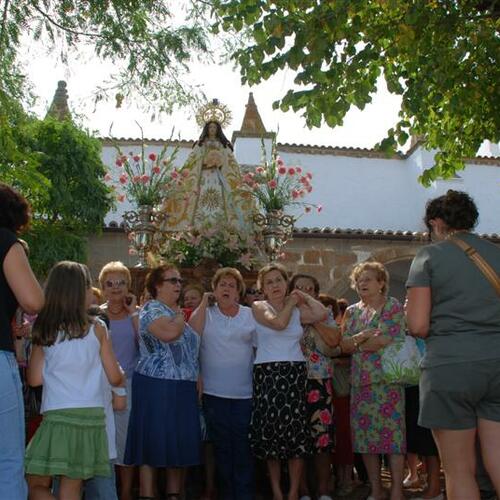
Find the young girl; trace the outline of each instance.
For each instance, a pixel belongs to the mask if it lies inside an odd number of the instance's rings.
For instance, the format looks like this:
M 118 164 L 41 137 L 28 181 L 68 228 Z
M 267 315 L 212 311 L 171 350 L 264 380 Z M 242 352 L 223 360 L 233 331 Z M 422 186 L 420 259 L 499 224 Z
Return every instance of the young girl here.
M 105 326 L 99 322 L 91 322 L 86 311 L 92 300 L 91 278 L 87 267 L 79 263 L 64 261 L 55 265 L 49 274 L 45 290 L 46 302 L 33 327 L 33 346 L 28 373 L 28 381 L 31 386 L 43 385 L 42 409 L 43 421 L 27 448 L 25 465 L 31 500 L 56 498 L 50 493 L 51 476 L 61 476 L 59 497 L 68 500 L 80 500 L 82 480 L 95 476 L 110 476 L 110 470 L 105 423 L 102 378 L 103 369 L 111 385 L 119 385 L 122 381 L 122 374 L 112 349 Z

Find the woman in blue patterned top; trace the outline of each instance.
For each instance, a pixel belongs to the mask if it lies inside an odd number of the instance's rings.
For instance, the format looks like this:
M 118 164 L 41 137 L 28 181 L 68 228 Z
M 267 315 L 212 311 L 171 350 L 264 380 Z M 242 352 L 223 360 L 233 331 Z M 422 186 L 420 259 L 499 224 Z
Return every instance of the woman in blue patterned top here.
M 199 370 L 198 355 L 200 340 L 196 332 L 184 322 L 184 316 L 178 304 L 182 283 L 178 270 L 173 265 L 165 264 L 152 270 L 146 278 L 146 287 L 152 299 L 145 304 L 139 315 L 139 337 L 140 357 L 132 380 L 132 404 L 124 463 L 141 466 L 140 498 L 154 498 L 154 492 L 151 467 L 167 467 L 167 498 L 174 500 L 179 499 L 184 475 L 182 469 L 200 463 L 201 438 L 196 385 Z

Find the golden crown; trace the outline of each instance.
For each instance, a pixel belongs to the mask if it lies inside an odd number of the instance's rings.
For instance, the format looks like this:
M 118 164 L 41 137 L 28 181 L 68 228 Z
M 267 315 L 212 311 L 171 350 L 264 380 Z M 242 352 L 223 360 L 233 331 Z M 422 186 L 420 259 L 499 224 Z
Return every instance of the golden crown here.
M 211 122 L 215 122 L 219 123 L 222 128 L 229 125 L 232 119 L 232 114 L 228 107 L 223 104 L 217 99 L 213 99 L 212 101 L 207 103 L 201 107 L 198 111 L 196 116 L 196 120 L 199 126 L 202 127 L 207 123 Z

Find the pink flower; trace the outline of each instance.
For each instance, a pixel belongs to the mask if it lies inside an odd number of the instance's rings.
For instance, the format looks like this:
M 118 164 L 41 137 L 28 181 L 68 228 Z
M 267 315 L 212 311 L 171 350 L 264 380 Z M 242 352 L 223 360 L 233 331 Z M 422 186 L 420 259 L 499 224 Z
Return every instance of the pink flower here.
M 291 195 L 292 193 L 292 198 L 295 199 L 296 199 L 300 196 L 300 192 L 296 190 L 292 190 Z
M 328 425 L 332 423 L 332 417 L 331 412 L 327 409 L 325 409 L 321 411 L 319 415 L 320 419 L 323 424 Z
M 155 161 L 157 157 L 155 153 L 150 153 L 148 157 L 151 161 Z
M 307 172 L 306 175 L 311 181 L 312 178 L 312 174 L 309 172 Z
M 133 177 L 132 182 L 135 183 L 139 183 L 141 181 L 141 177 L 137 175 Z
M 365 415 L 361 415 L 359 418 L 358 423 L 361 429 L 365 430 L 368 429 L 371 423 L 371 420 L 369 416 Z
M 318 205 L 317 208 L 317 212 L 319 213 L 321 212 L 323 208 L 322 205 Z
M 104 181 L 108 182 L 112 180 L 112 176 L 108 173 L 106 173 L 104 177 Z
M 294 176 L 296 172 L 295 168 L 291 167 L 288 170 L 288 174 L 293 176 L 293 174 Z
M 123 162 L 121 158 L 117 158 L 115 162 L 116 166 L 121 167 L 123 166 Z
M 275 189 L 277 186 L 277 181 L 274 179 L 271 180 L 267 183 L 268 185 L 271 189 Z
M 308 185 L 306 188 L 306 190 L 308 193 L 312 192 L 313 189 L 312 186 Z
M 387 418 L 391 416 L 394 410 L 394 408 L 392 404 L 388 403 L 384 403 L 380 408 L 380 412 L 384 417 L 388 417 Z
M 119 177 L 119 182 L 122 184 L 126 184 L 128 180 L 128 175 L 126 173 L 122 173 Z
M 122 202 L 125 200 L 125 196 L 124 194 L 120 194 L 116 196 L 117 200 L 117 201 Z
M 307 395 L 307 402 L 310 403 L 315 403 L 320 400 L 320 395 L 319 390 L 311 390 Z
M 146 174 L 143 174 L 140 179 L 143 184 L 145 184 L 149 182 L 150 178 L 151 177 Z
M 173 170 L 171 174 L 171 176 L 173 179 L 177 179 L 179 176 L 178 172 L 175 170 Z
M 243 181 L 248 184 L 251 185 L 253 184 L 253 180 L 252 176 L 247 173 L 243 177 Z
M 305 185 L 309 184 L 309 179 L 307 177 L 303 176 L 300 178 L 300 182 Z
M 297 173 L 300 174 L 302 173 L 302 168 L 297 166 L 296 169 Z
M 256 168 L 256 172 L 260 174 L 264 173 L 264 168 L 260 166 Z
M 286 167 L 282 166 L 281 165 L 278 169 L 278 173 L 281 175 L 282 175 L 286 174 L 287 170 Z
M 161 170 L 159 166 L 157 165 L 152 168 L 152 172 L 155 174 L 160 174 Z
M 140 161 L 140 156 L 136 155 L 133 156 L 133 161 L 137 163 L 138 162 Z
M 330 443 L 330 439 L 329 435 L 325 433 L 326 434 L 322 434 L 318 439 L 316 445 L 319 448 L 323 448 L 327 447 Z
M 279 167 L 282 167 L 284 165 L 284 161 L 280 158 L 282 157 L 277 157 L 276 162 Z

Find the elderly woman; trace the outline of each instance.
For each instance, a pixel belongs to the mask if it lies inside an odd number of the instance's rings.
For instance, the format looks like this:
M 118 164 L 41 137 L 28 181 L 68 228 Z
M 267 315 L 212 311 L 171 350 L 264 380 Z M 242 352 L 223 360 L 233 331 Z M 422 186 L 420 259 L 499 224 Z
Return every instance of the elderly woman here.
M 132 500 L 133 496 L 132 490 L 134 475 L 134 468 L 125 466 L 124 457 L 130 413 L 132 394 L 132 377 L 139 357 L 138 338 L 138 318 L 139 314 L 135 296 L 129 292 L 131 281 L 130 271 L 122 262 L 117 261 L 107 263 L 101 270 L 99 276 L 99 282 L 105 301 L 100 310 L 108 316 L 110 325 L 110 335 L 114 351 L 118 361 L 125 372 L 127 395 L 127 407 L 123 410 L 114 412 L 116 432 L 116 442 L 117 456 L 116 463 L 119 467 L 120 487 L 120 500 Z
M 182 487 L 183 469 L 200 463 L 201 436 L 197 392 L 199 337 L 193 329 L 185 323 L 183 314 L 178 305 L 183 280 L 174 266 L 165 263 L 151 271 L 146 278 L 146 287 L 152 298 L 143 307 L 139 315 L 140 358 L 133 376 L 132 407 L 124 463 L 141 466 L 143 479 L 150 475 L 152 467 L 165 467 L 167 478 L 167 499 L 179 500 Z M 155 497 L 151 482 L 141 481 L 140 497 Z
M 288 498 L 292 500 L 298 500 L 299 483 L 303 467 L 303 457 L 312 451 L 311 437 L 307 423 L 306 396 L 307 366 L 300 344 L 303 333 L 303 324 L 310 324 L 326 320 L 327 310 L 323 305 L 312 297 L 298 290 L 287 294 L 288 280 L 286 269 L 280 264 L 272 263 L 263 267 L 258 273 L 258 288 L 264 293 L 266 300 L 253 302 L 252 309 L 256 321 L 257 350 L 253 373 L 254 401 L 251 423 L 250 437 L 253 453 L 259 458 L 267 461 L 274 500 L 283 500 L 283 495 L 280 482 L 280 460 L 288 460 L 290 483 Z
M 331 454 L 334 444 L 332 365 L 331 355 L 335 353 L 334 348 L 339 344 L 341 337 L 340 329 L 336 325 L 332 315 L 330 315 L 328 324 L 320 322 L 304 326 L 304 335 L 301 342 L 307 365 L 307 384 L 306 389 L 308 422 L 314 449 L 315 482 L 320 500 L 332 500 L 329 495 L 330 483 Z M 299 290 L 318 300 L 320 286 L 318 280 L 314 276 L 303 274 L 296 274 L 290 279 L 289 291 Z M 301 493 L 308 496 L 308 488 L 305 474 L 303 474 Z
M 220 480 L 220 500 L 250 500 L 254 498 L 254 466 L 248 436 L 252 405 L 252 372 L 254 357 L 254 348 L 255 322 L 250 308 L 238 304 L 245 290 L 244 282 L 239 270 L 232 268 L 222 268 L 217 271 L 212 281 L 213 293 L 205 293 L 200 305 L 193 313 L 189 324 L 202 336 L 200 356 L 203 390 L 203 404 L 215 450 L 216 465 Z
M 352 352 L 351 391 L 351 423 L 354 452 L 362 454 L 368 473 L 371 486 L 370 500 L 380 500 L 384 498 L 380 475 L 380 454 L 388 454 L 392 479 L 390 500 L 403 500 L 403 481 L 404 455 L 406 451 L 405 433 L 404 386 L 384 383 L 379 350 L 395 340 L 404 340 L 405 331 L 403 309 L 397 299 L 387 296 L 389 279 L 388 273 L 383 265 L 377 262 L 365 262 L 355 266 L 351 274 L 351 283 L 361 301 L 347 308 L 343 325 L 344 339 L 341 344 L 343 352 Z
M 406 312 L 409 330 L 413 335 L 425 338 L 426 350 L 422 363 L 419 425 L 432 429 L 445 471 L 447 497 L 451 500 L 461 498 L 473 500 L 479 499 L 479 492 L 475 477 L 475 440 L 478 433 L 484 463 L 498 494 L 500 493 L 500 463 L 497 456 L 500 445 L 500 292 L 495 292 L 494 279 L 489 280 L 471 257 L 476 251 L 497 276 L 496 283 L 500 288 L 500 248 L 471 233 L 478 219 L 478 210 L 473 200 L 466 193 L 449 190 L 446 194 L 432 200 L 427 205 L 424 219 L 434 243 L 419 250 L 411 266 L 407 283 L 408 291 Z
M 22 391 L 19 370 L 15 356 L 11 322 L 19 305 L 27 314 L 38 314 L 44 303 L 44 294 L 31 269 L 24 249 L 17 236 L 30 222 L 30 208 L 25 198 L 9 186 L 0 182 L 0 430 L 0 485 L 2 498 L 22 499 L 27 497 L 27 489 L 24 475 L 25 419 Z

